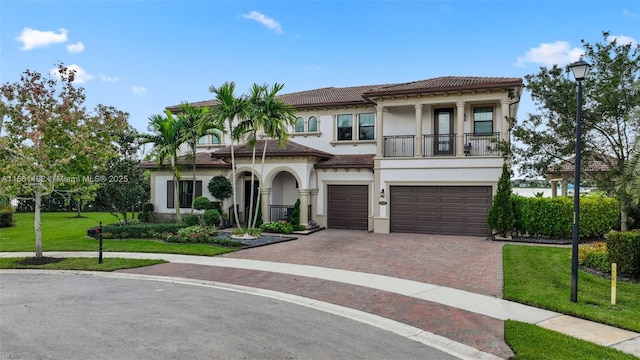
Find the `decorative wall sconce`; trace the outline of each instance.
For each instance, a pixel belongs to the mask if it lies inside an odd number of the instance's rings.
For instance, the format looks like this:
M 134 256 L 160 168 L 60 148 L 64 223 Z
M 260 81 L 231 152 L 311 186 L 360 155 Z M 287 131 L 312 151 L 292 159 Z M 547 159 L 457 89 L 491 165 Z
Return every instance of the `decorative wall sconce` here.
M 380 198 L 384 198 L 385 196 L 385 190 L 383 189 L 381 189 L 380 194 Z

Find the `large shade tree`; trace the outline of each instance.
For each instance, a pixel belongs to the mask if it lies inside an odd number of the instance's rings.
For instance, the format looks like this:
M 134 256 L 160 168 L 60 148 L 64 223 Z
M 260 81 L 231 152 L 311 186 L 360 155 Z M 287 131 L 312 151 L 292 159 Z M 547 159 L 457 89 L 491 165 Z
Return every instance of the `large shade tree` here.
M 584 60 L 591 64 L 591 70 L 584 82 L 584 102 L 582 114 L 583 131 L 581 156 L 585 165 L 593 161 L 603 161 L 610 170 L 596 179 L 599 187 L 616 196 L 620 202 L 621 226 L 623 230 L 627 228 L 629 197 L 622 187 L 614 185 L 621 181 L 625 168 L 632 157 L 635 138 L 640 126 L 639 112 L 640 104 L 640 48 L 639 44 L 623 43 L 603 32 L 603 42 L 592 44 L 582 40 L 584 51 Z M 542 67 L 538 73 L 525 76 L 526 86 L 540 113 L 530 114 L 513 129 L 515 143 L 514 154 L 521 171 L 526 174 L 541 176 L 551 166 L 574 155 L 575 149 L 575 129 L 577 102 L 577 86 L 568 66 L 560 67 L 555 65 L 551 68 Z
M 140 137 L 142 144 L 153 144 L 153 151 L 158 165 L 163 165 L 165 160 L 169 160 L 171 170 L 173 179 L 173 187 L 174 205 L 177 221 L 181 221 L 179 190 L 180 171 L 178 165 L 178 156 L 180 145 L 184 142 L 183 123 L 183 119 L 174 117 L 170 110 L 165 110 L 164 115 L 157 114 L 150 117 L 148 127 L 149 134 L 141 134 Z
M 0 184 L 0 193 L 10 195 L 25 194 L 31 197 L 35 202 L 34 226 L 35 232 L 35 258 L 42 258 L 42 238 L 40 210 L 43 197 L 63 188 L 67 191 L 74 191 L 93 181 L 92 176 L 78 177 L 91 171 L 97 171 L 114 155 L 110 132 L 104 129 L 116 129 L 126 127 L 126 117 L 112 107 L 99 106 L 96 112 L 90 112 L 84 107 L 85 97 L 85 89 L 73 85 L 75 73 L 60 63 L 55 73 L 56 77 L 46 77 L 36 71 L 26 70 L 17 82 L 3 84 L 0 90 L 0 116 L 2 120 L 0 127 L 0 168 L 5 176 Z

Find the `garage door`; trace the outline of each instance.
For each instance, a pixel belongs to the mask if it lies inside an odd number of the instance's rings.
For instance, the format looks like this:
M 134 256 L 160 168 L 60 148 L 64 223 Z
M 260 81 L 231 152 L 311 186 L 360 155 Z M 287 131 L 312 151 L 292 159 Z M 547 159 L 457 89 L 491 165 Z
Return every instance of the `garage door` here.
M 465 187 L 461 186 L 393 186 L 389 189 L 391 193 L 390 202 L 390 231 L 397 232 L 459 235 L 490 235 L 487 223 L 487 215 L 492 201 L 492 188 L 476 186 Z
M 327 224 L 328 228 L 343 229 L 357 229 L 368 230 L 368 185 L 330 185 L 328 188 L 328 220 Z

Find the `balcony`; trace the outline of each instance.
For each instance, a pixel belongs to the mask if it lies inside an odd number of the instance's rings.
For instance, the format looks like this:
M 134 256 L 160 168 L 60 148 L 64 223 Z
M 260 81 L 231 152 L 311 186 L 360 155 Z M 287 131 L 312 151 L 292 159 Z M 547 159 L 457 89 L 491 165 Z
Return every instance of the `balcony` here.
M 500 133 L 492 133 L 482 134 L 466 133 L 465 136 L 464 146 L 465 156 L 498 156 L 501 154 L 497 149 L 497 145 L 500 140 Z
M 500 139 L 500 133 L 490 133 L 484 134 L 464 133 L 464 152 L 465 156 L 499 156 L 500 152 L 496 150 L 496 146 Z M 422 157 L 456 156 L 456 134 L 449 134 L 439 135 L 431 134 L 422 136 Z M 385 136 L 383 143 L 383 151 L 384 157 L 414 157 L 415 151 L 415 137 L 412 135 L 397 135 L 395 136 Z

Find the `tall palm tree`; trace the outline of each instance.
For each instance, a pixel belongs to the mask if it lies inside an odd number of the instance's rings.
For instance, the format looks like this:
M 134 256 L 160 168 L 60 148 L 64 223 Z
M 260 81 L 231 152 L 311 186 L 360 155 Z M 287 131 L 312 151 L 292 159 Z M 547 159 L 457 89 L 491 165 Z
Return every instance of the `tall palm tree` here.
M 177 164 L 178 150 L 184 140 L 183 131 L 183 120 L 174 118 L 172 114 L 169 110 L 165 110 L 165 115 L 152 115 L 149 119 L 148 129 L 152 134 L 140 134 L 141 144 L 154 143 L 154 152 L 156 155 L 156 162 L 160 165 L 169 158 L 173 177 L 174 191 L 174 204 L 177 221 L 181 221 L 179 194 L 179 183 L 180 176 Z
M 188 103 L 184 103 L 179 106 L 180 112 L 178 118 L 182 121 L 183 127 L 183 138 L 191 150 L 193 183 L 193 188 L 191 206 L 191 213 L 193 213 L 196 194 L 195 190 L 196 186 L 196 150 L 199 139 L 205 136 L 210 135 L 219 140 L 221 135 L 224 130 L 224 122 L 213 118 L 210 107 L 201 107 L 197 108 Z
M 295 124 L 296 119 L 294 107 L 285 103 L 277 97 L 278 92 L 283 89 L 284 84 L 275 83 L 273 86 L 269 87 L 265 84 L 261 85 L 254 84 L 247 98 L 248 103 L 247 108 L 247 118 L 239 124 L 236 130 L 240 133 L 249 133 L 248 144 L 253 148 L 252 161 L 252 175 L 255 171 L 255 162 L 257 133 L 262 132 L 266 135 L 263 144 L 261 163 L 261 176 L 264 176 L 264 168 L 268 139 L 272 138 L 277 140 L 279 146 L 283 146 L 288 139 L 288 129 Z M 254 227 L 257 222 L 258 211 L 253 212 L 254 188 L 254 177 L 252 177 L 250 204 L 249 214 L 254 216 L 248 227 Z M 261 179 L 259 183 L 259 189 L 261 190 L 265 179 Z M 241 134 L 236 134 L 237 137 Z
M 208 124 L 213 121 L 217 121 L 222 123 L 227 122 L 231 139 L 231 145 L 232 176 L 233 178 L 231 182 L 233 190 L 232 202 L 235 221 L 238 228 L 241 230 L 236 203 L 236 167 L 234 151 L 234 141 L 237 140 L 233 133 L 235 119 L 244 116 L 246 109 L 246 104 L 243 97 L 237 97 L 234 95 L 235 89 L 235 82 L 226 82 L 218 87 L 210 86 L 209 91 L 215 95 L 215 104 L 212 110 L 212 116 L 207 118 L 203 126 L 209 126 Z

